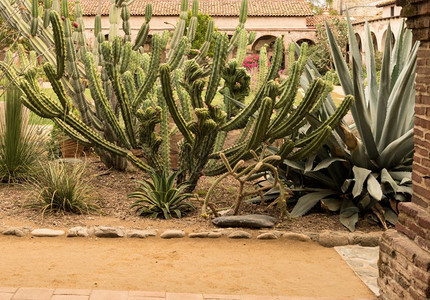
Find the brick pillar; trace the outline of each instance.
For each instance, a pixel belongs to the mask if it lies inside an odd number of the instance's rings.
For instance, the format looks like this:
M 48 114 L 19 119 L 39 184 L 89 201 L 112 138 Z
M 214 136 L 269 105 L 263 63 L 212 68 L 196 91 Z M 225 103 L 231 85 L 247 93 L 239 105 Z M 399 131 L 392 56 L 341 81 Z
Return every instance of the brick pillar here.
M 412 29 L 414 40 L 420 40 L 421 44 L 418 53 L 417 67 L 414 138 L 415 144 L 415 151 L 412 176 L 413 184 L 413 195 L 411 203 L 400 203 L 399 208 L 399 218 L 395 230 L 390 230 L 384 233 L 380 244 L 379 273 L 378 283 L 381 288 L 381 299 L 430 299 L 430 155 L 430 23 L 430 0 L 397 0 L 396 4 L 402 7 L 401 16 L 407 18 L 407 27 Z

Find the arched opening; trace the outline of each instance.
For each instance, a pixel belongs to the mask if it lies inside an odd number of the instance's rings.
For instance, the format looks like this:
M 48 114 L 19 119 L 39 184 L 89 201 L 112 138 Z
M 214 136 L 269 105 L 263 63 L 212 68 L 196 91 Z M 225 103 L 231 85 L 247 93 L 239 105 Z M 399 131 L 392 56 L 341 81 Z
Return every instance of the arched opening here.
M 311 46 L 315 45 L 315 42 L 310 39 L 302 38 L 304 39 L 300 39 L 295 42 L 300 46 L 300 45 L 305 42 L 309 45 L 307 46 Z
M 371 36 L 373 45 L 375 51 L 378 51 L 379 50 L 378 45 L 377 39 L 375 33 L 373 32 L 371 32 Z
M 267 52 L 268 60 L 270 61 L 272 57 L 273 53 L 274 44 L 276 40 L 276 37 L 271 35 L 265 35 L 260 37 L 256 40 L 252 46 L 252 52 L 256 54 L 259 54 L 261 48 L 265 45 L 267 45 Z M 281 69 L 285 69 L 285 58 L 283 54 L 283 60 L 281 65 Z
M 357 33 L 355 33 L 355 35 L 359 51 L 362 52 L 362 41 L 360 35 Z
M 271 35 L 265 35 L 260 37 L 254 42 L 254 43 L 252 46 L 252 51 L 256 53 L 259 53 L 260 49 L 266 44 L 268 45 L 267 50 L 268 53 L 270 49 L 273 50 L 273 46 L 276 40 L 276 37 Z
M 381 50 L 382 52 L 385 48 L 385 46 L 387 35 L 388 30 L 386 30 L 383 35 L 382 37 L 381 46 Z M 391 34 L 391 46 L 393 47 L 395 43 L 395 37 L 392 31 Z

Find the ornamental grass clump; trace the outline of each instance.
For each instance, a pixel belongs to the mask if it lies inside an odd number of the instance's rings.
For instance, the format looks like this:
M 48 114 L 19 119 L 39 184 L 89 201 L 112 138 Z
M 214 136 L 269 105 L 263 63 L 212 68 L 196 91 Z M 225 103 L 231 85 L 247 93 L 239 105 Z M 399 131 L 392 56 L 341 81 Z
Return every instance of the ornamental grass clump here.
M 11 84 L 5 93 L 4 112 L 0 117 L 0 181 L 5 182 L 20 182 L 34 176 L 37 170 L 38 161 L 44 156 L 46 136 L 43 132 L 43 128 L 29 124 L 29 117 L 28 110 L 23 107 L 19 98 L 20 93 L 17 87 Z
M 90 186 L 84 177 L 85 163 L 73 164 L 69 164 L 63 161 L 58 160 L 50 162 L 43 166 L 39 176 L 28 183 L 29 187 L 35 197 L 35 202 L 29 206 L 40 207 L 43 215 L 46 211 L 55 212 L 67 212 L 80 214 L 92 211 L 97 210 L 97 206 L 90 202 L 91 196 L 91 191 Z
M 129 194 L 128 197 L 138 199 L 132 204 L 131 208 L 136 208 L 137 213 L 142 216 L 149 216 L 153 218 L 161 217 L 167 219 L 174 217 L 181 218 L 184 212 L 188 212 L 193 210 L 196 208 L 190 203 L 184 201 L 194 197 L 194 194 L 184 192 L 188 186 L 188 184 L 179 184 L 175 185 L 177 174 L 175 173 L 169 175 L 165 172 L 158 174 L 154 172 L 150 172 L 151 181 L 149 180 L 137 181 L 140 185 L 137 191 Z

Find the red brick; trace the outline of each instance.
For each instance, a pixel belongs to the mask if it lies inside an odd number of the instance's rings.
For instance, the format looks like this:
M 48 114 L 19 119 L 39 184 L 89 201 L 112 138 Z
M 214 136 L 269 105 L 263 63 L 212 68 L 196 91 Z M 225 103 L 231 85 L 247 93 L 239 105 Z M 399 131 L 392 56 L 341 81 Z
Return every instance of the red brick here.
M 412 202 L 415 204 L 424 208 L 427 208 L 429 204 L 428 203 L 428 199 L 427 201 L 420 196 L 421 195 L 413 194 L 412 197 Z
M 424 146 L 421 146 L 421 145 L 417 143 L 420 142 L 419 139 L 415 145 L 415 152 L 418 154 L 423 156 L 424 157 L 428 157 L 429 155 L 428 149 L 424 148 Z
M 430 159 L 424 158 L 421 159 L 421 164 L 426 167 L 429 168 L 430 168 Z
M 429 272 L 430 270 L 430 253 L 423 250 L 419 251 L 418 250 L 415 258 L 414 261 L 415 266 L 416 266 L 426 272 Z
M 421 157 L 416 155 L 415 153 L 413 160 L 413 171 L 415 171 L 415 166 L 419 166 L 420 168 L 421 161 Z
M 416 116 L 415 119 L 415 124 L 424 128 L 430 128 L 430 121 L 422 118 L 420 116 Z M 424 91 L 425 93 L 426 89 L 426 87 Z M 419 90 L 417 87 L 417 91 Z
M 402 233 L 406 235 L 406 236 L 412 240 L 414 240 L 416 236 L 416 234 L 412 231 L 403 225 L 399 222 L 397 222 L 396 225 L 396 230 L 397 230 Z
M 424 132 L 421 130 L 417 128 L 414 128 L 414 135 L 417 137 L 422 137 L 424 136 Z
M 425 188 L 417 184 L 413 186 L 413 192 L 418 194 L 424 197 L 425 198 L 430 200 L 430 190 Z
M 429 105 L 430 103 L 430 96 L 422 94 L 418 94 L 416 97 L 415 102 L 418 104 L 425 104 Z M 424 90 L 425 88 L 425 86 L 421 86 L 423 87 Z
M 422 179 L 422 176 L 415 172 L 412 173 L 412 178 L 413 182 L 421 183 Z
M 427 153 L 428 153 L 428 152 L 427 148 L 428 149 L 430 149 L 430 142 L 427 141 L 422 139 L 417 138 L 414 140 L 415 144 L 420 146 L 420 148 L 422 148 L 426 149 Z
M 418 280 L 414 280 L 416 279 L 414 277 L 412 280 L 412 287 L 417 291 L 421 292 L 424 297 L 428 299 L 428 298 L 430 295 L 430 287 L 429 285 L 422 282 Z
M 413 164 L 413 171 L 419 172 L 420 173 L 424 175 L 424 174 L 428 174 L 429 172 L 428 168 L 424 167 L 417 162 Z M 416 153 L 415 156 L 414 161 L 416 157 L 418 160 L 418 156 Z
M 408 202 L 401 202 L 398 207 L 399 211 L 405 213 L 407 216 L 412 217 L 412 218 L 417 216 L 421 211 L 420 207 L 419 207 L 412 203 Z
M 420 214 L 419 213 L 417 220 L 418 225 L 426 229 L 430 230 L 430 214 L 424 212 Z
M 412 266 L 412 270 L 411 274 L 415 279 L 419 280 L 425 284 L 428 285 L 430 284 L 430 273 L 428 272 L 426 272 L 414 266 L 413 268 Z
M 411 288 L 410 290 L 409 288 L 409 292 L 408 290 L 410 296 L 412 300 L 423 300 L 423 295 L 417 291 Z
M 405 225 L 412 231 L 416 233 L 417 235 L 423 237 L 421 238 L 426 238 L 426 233 L 424 229 L 416 224 L 416 223 L 411 220 L 407 220 Z
M 379 264 L 382 264 L 383 263 L 388 265 L 392 260 L 393 256 L 391 256 L 385 253 L 381 252 L 379 254 Z
M 424 249 L 422 250 L 430 251 L 430 241 L 427 239 L 423 238 L 419 236 L 418 235 L 415 239 L 416 243 L 422 248 Z
M 379 246 L 380 248 L 380 253 L 385 253 L 392 257 L 396 256 L 395 255 L 395 252 L 392 247 L 387 244 L 383 242 L 380 242 Z
M 405 258 L 412 262 L 415 256 L 415 251 L 413 243 L 408 239 L 404 238 L 400 238 L 393 241 L 392 246 L 394 250 L 401 254 L 405 256 Z

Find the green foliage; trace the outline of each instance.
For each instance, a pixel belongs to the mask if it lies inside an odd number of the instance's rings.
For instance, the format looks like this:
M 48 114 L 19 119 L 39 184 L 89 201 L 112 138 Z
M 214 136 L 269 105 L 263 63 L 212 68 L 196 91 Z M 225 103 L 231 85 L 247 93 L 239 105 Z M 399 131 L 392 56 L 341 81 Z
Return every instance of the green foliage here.
M 74 164 L 70 165 L 60 160 L 56 160 L 43 165 L 39 176 L 33 179 L 27 184 L 29 189 L 34 196 L 34 202 L 29 206 L 41 208 L 43 214 L 46 212 L 67 212 L 80 214 L 89 212 L 97 209 L 97 206 L 90 202 L 91 196 L 91 192 L 89 184 L 85 180 L 85 164 Z
M 137 213 L 142 216 L 149 216 L 153 218 L 161 217 L 165 219 L 169 219 L 173 217 L 181 218 L 185 213 L 195 209 L 193 205 L 185 200 L 187 200 L 194 197 L 194 195 L 189 193 L 184 193 L 187 188 L 187 184 L 179 184 L 175 185 L 177 174 L 175 173 L 169 176 L 164 170 L 160 175 L 154 172 L 149 172 L 151 180 L 136 181 L 139 183 L 138 191 L 128 194 L 128 198 L 138 199 L 132 204 L 131 208 L 136 208 Z
M 325 32 L 325 27 L 322 25 L 317 25 L 317 30 L 316 35 L 315 44 L 309 47 L 309 57 L 312 62 L 320 73 L 324 74 L 328 71 L 334 68 L 333 60 L 330 54 L 330 47 L 327 36 Z M 333 34 L 340 49 L 343 57 L 345 57 L 347 48 L 348 41 L 347 28 L 347 22 L 340 18 L 334 18 L 327 21 L 331 29 L 332 27 Z
M 197 26 L 195 35 L 193 40 L 191 44 L 191 48 L 190 55 L 196 55 L 197 53 L 196 49 L 197 50 L 201 48 L 205 41 L 206 31 L 207 28 L 209 23 L 212 19 L 212 17 L 206 14 L 199 12 L 197 15 Z M 212 37 L 212 42 L 207 54 L 208 57 L 212 58 L 214 53 L 214 37 Z M 188 14 L 186 26 L 188 29 L 192 15 L 192 11 L 189 11 Z M 214 28 L 214 32 L 218 32 L 217 28 Z
M 23 107 L 19 98 L 21 94 L 16 86 L 10 85 L 6 92 L 4 113 L 0 117 L 0 181 L 5 182 L 20 182 L 34 176 L 37 171 L 37 162 L 43 160 L 45 147 L 44 146 L 46 139 L 43 128 L 38 127 L 29 124 L 29 111 Z

